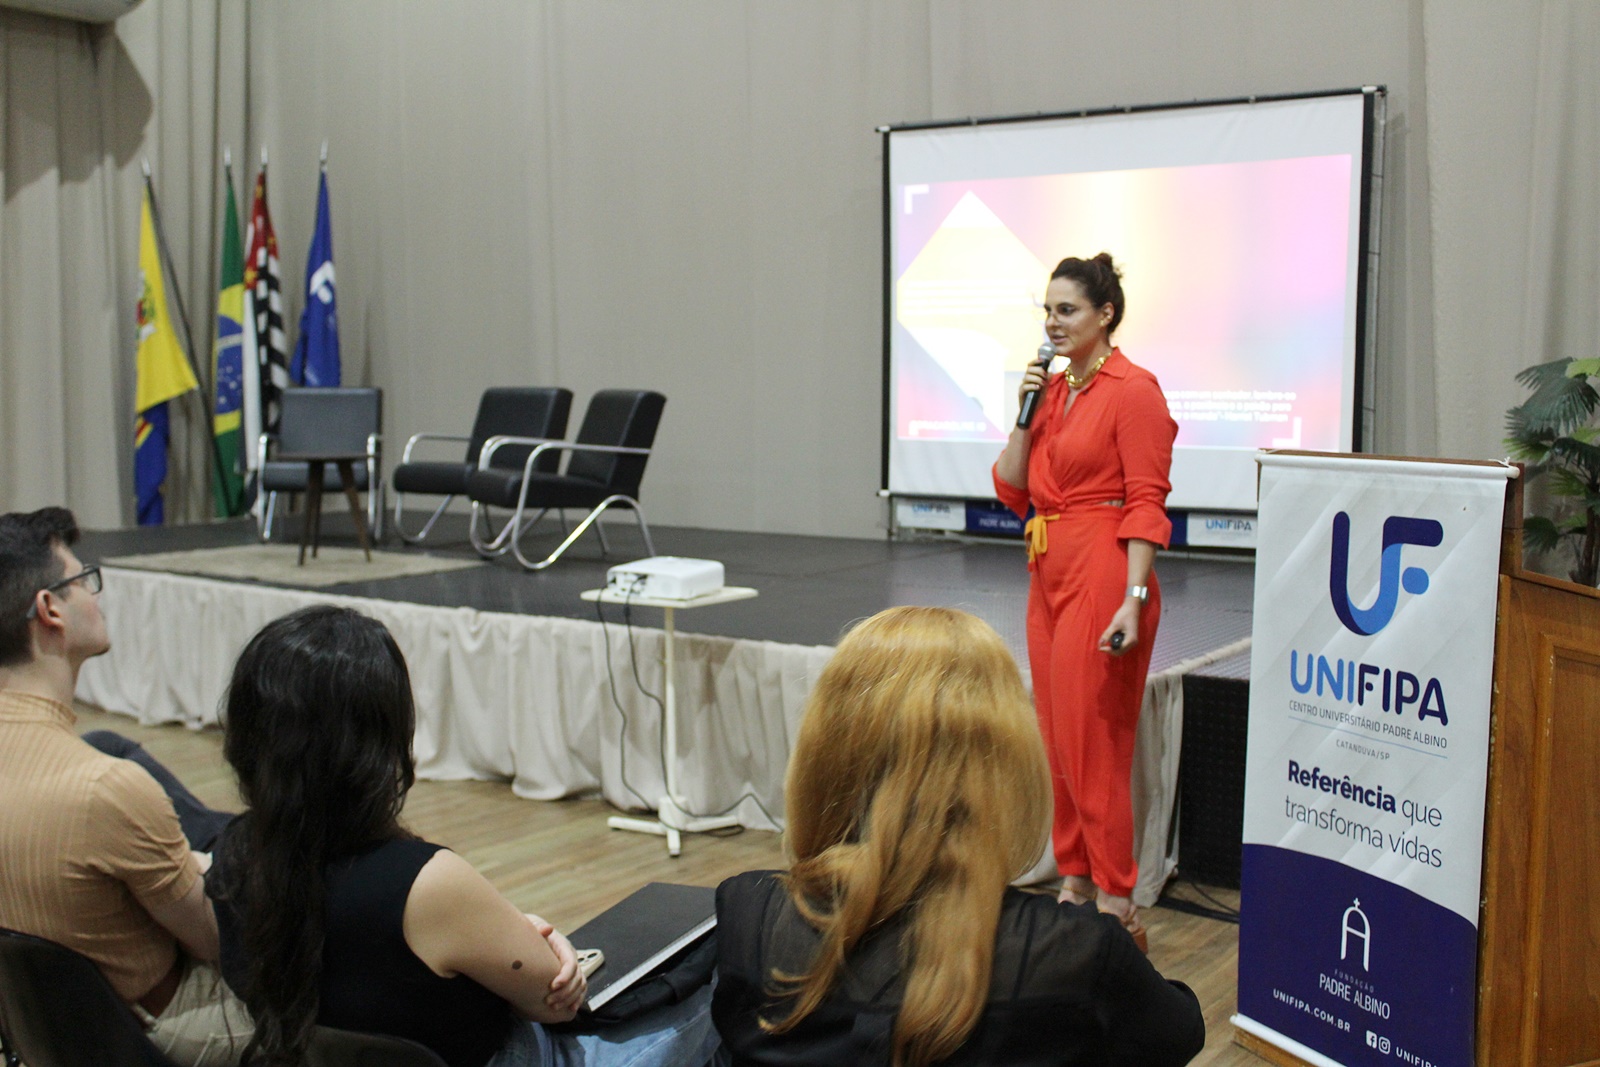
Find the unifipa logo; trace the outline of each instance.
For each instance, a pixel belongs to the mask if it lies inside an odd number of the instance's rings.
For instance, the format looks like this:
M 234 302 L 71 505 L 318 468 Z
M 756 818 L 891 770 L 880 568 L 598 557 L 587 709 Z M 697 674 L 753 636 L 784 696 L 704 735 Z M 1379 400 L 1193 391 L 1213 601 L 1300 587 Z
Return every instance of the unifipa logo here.
M 1390 622 L 1396 610 L 1400 588 L 1413 595 L 1420 595 L 1429 588 L 1429 572 L 1415 565 L 1401 569 L 1401 553 L 1406 544 L 1435 548 L 1443 542 L 1443 529 L 1440 523 L 1431 519 L 1389 515 L 1383 524 L 1379 589 L 1375 601 L 1367 608 L 1357 608 L 1350 598 L 1348 588 L 1350 519 L 1346 512 L 1340 511 L 1334 517 L 1332 527 L 1333 534 L 1330 567 L 1330 597 L 1335 612 L 1345 627 L 1361 636 L 1370 636 L 1379 632 Z

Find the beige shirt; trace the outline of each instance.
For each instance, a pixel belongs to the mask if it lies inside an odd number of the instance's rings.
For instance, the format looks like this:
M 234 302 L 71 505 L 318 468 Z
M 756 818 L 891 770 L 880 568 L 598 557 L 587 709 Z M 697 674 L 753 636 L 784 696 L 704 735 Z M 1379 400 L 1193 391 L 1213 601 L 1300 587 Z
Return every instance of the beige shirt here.
M 190 892 L 200 874 L 169 799 L 152 777 L 139 765 L 103 754 L 77 738 L 72 709 L 45 698 L 0 691 L 0 926 L 55 940 L 93 959 L 122 997 L 132 1003 L 153 988 L 173 967 L 178 950 L 175 938 L 152 918 L 148 908 L 176 902 Z

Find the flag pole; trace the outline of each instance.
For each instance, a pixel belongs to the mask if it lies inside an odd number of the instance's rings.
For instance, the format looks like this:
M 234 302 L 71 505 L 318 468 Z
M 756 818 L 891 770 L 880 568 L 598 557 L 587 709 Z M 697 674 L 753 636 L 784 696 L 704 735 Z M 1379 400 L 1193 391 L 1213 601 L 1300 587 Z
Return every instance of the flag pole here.
M 198 382 L 203 380 L 194 356 L 194 343 L 190 324 L 175 267 L 175 262 L 166 241 L 156 194 L 153 185 L 152 174 L 148 159 L 142 161 L 146 188 L 151 204 L 152 219 L 161 255 L 168 275 L 172 282 L 173 295 L 184 332 L 185 354 Z
M 185 357 L 197 382 L 204 380 L 199 373 L 193 351 L 193 340 L 174 264 L 165 237 L 148 157 L 141 161 L 157 244 L 167 275 L 171 282 L 173 294 L 184 329 Z M 221 469 L 221 453 L 214 434 L 214 407 L 206 395 L 206 387 L 196 389 L 201 395 L 205 434 L 210 443 L 209 453 L 213 469 L 210 473 L 215 477 Z

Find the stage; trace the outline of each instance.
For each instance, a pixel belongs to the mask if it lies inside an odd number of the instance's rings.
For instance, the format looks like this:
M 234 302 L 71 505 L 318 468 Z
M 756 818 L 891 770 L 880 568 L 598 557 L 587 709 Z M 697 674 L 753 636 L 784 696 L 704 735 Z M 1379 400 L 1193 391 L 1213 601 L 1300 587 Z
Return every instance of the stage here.
M 657 553 L 723 561 L 728 584 L 756 587 L 761 595 L 756 600 L 704 610 L 684 620 L 684 629 L 702 634 L 806 646 L 832 646 L 847 625 L 892 605 L 913 604 L 956 606 L 977 614 L 998 630 L 1024 664 L 1023 631 L 1028 578 L 1020 542 L 938 540 L 899 542 L 651 527 Z M 556 565 L 543 572 L 527 573 L 508 558 L 455 573 L 324 586 L 329 593 L 449 608 L 593 620 L 596 606 L 579 601 L 579 592 L 603 585 L 608 567 L 646 554 L 632 524 L 608 525 L 612 558 L 602 560 L 595 538 L 587 536 Z M 1248 559 L 1162 553 L 1157 564 L 1165 609 L 1151 668 L 1155 673 L 1250 635 L 1253 566 Z M 254 544 L 254 524 L 236 521 L 204 525 L 87 532 L 82 546 L 87 559 Z M 464 520 L 442 519 L 436 544 L 410 549 L 389 533 L 383 550 L 479 561 L 466 542 Z M 354 545 L 347 516 L 324 516 L 326 544 Z M 296 516 L 274 538 L 290 544 L 299 535 Z M 610 620 L 621 621 L 621 610 L 607 609 Z
M 87 702 L 152 723 L 214 724 L 231 662 L 250 635 L 269 619 L 312 602 L 343 602 L 384 620 L 406 653 L 418 698 L 417 758 L 422 776 L 439 779 L 508 779 L 519 795 L 545 799 L 597 791 L 620 807 L 649 808 L 664 789 L 658 698 L 662 684 L 660 610 L 586 604 L 578 594 L 602 586 L 608 566 L 646 554 L 632 524 L 610 524 L 611 558 L 603 559 L 591 534 L 546 572 L 526 573 L 511 559 L 480 562 L 465 541 L 464 521 L 445 524 L 428 549 L 403 547 L 391 534 L 383 551 L 448 570 L 303 587 L 295 568 L 274 568 L 275 581 L 209 577 L 127 557 L 236 548 L 255 543 L 254 525 L 238 521 L 196 526 L 87 533 L 77 551 L 87 562 L 109 562 L 103 599 L 114 646 L 110 655 L 87 664 L 78 695 Z M 1028 579 L 1020 543 L 858 540 L 657 527 L 652 530 L 657 553 L 721 560 L 728 585 L 755 587 L 756 599 L 678 612 L 677 686 L 682 790 L 695 812 L 730 811 L 746 827 L 781 825 L 782 777 L 804 699 L 839 635 L 851 622 L 900 604 L 948 605 L 971 611 L 998 629 L 1024 666 L 1023 625 Z M 1141 726 L 1135 788 L 1142 837 L 1141 866 L 1157 889 L 1177 856 L 1169 832 L 1176 794 L 1185 675 L 1247 678 L 1253 567 L 1246 559 L 1166 554 L 1157 560 L 1164 606 Z M 349 526 L 328 515 L 323 542 L 337 550 L 355 544 Z M 277 542 L 291 544 L 298 531 L 292 517 Z

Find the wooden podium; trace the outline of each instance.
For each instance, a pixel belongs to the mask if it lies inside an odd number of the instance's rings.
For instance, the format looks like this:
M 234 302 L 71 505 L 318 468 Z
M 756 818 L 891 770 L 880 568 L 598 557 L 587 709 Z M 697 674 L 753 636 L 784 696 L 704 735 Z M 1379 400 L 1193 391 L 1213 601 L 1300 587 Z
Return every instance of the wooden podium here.
M 1480 933 L 1476 1063 L 1483 1067 L 1564 1067 L 1600 1063 L 1600 879 L 1593 866 L 1600 858 L 1600 591 L 1523 570 L 1521 479 L 1509 483 L 1499 587 Z
M 1499 576 L 1481 905 L 1475 1062 L 1480 1067 L 1593 1067 L 1600 1062 L 1600 876 L 1593 868 L 1600 859 L 1600 590 L 1526 571 L 1522 562 L 1523 480 L 1508 482 Z M 1271 1063 L 1289 1067 L 1306 1061 L 1238 1028 L 1234 1041 Z

